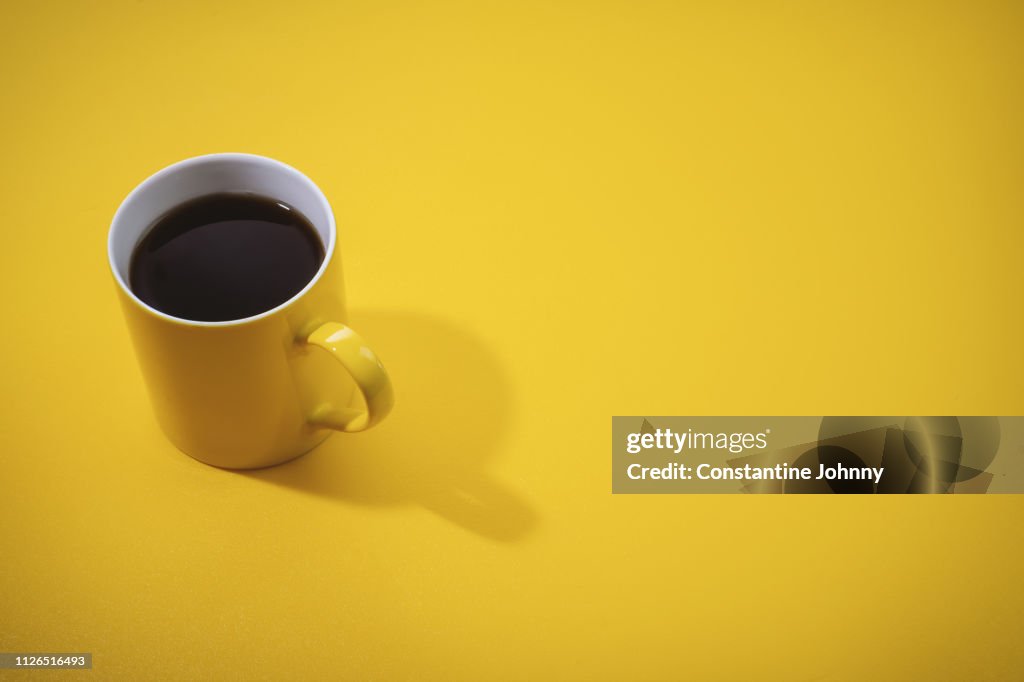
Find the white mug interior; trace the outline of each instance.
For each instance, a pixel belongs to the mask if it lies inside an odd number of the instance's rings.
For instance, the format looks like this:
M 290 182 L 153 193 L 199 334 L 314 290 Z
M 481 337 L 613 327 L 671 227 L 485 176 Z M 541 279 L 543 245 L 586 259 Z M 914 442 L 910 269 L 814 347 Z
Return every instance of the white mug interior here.
M 322 276 L 332 256 L 335 246 L 335 225 L 332 211 L 324 194 L 309 178 L 287 164 L 262 156 L 237 153 L 221 153 L 196 157 L 179 162 L 160 170 L 137 186 L 123 201 L 114 216 L 108 237 L 108 255 L 111 269 L 120 287 L 139 305 L 162 317 L 191 324 L 214 326 L 241 323 L 269 315 L 300 297 Z M 156 220 L 181 203 L 205 195 L 223 192 L 249 192 L 281 201 L 299 210 L 311 223 L 318 233 L 325 248 L 324 260 L 317 272 L 304 288 L 287 301 L 272 309 L 242 320 L 219 322 L 206 322 L 187 320 L 168 315 L 146 304 L 133 293 L 128 283 L 131 258 L 135 248 Z

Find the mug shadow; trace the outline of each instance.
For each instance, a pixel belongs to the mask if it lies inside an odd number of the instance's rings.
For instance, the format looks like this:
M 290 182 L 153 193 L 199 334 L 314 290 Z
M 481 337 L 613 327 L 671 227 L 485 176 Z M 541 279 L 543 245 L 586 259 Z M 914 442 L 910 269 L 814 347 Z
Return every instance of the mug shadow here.
M 374 506 L 418 505 L 468 531 L 497 541 L 513 542 L 527 535 L 537 525 L 537 513 L 516 493 L 486 472 L 486 460 L 494 455 L 507 428 L 512 407 L 508 383 L 500 365 L 481 341 L 447 321 L 416 313 L 365 310 L 350 313 L 350 326 L 371 343 L 384 362 L 395 387 L 396 401 L 392 413 L 376 427 L 358 434 L 334 434 L 311 452 L 291 462 L 267 469 L 239 472 L 248 477 L 346 503 Z

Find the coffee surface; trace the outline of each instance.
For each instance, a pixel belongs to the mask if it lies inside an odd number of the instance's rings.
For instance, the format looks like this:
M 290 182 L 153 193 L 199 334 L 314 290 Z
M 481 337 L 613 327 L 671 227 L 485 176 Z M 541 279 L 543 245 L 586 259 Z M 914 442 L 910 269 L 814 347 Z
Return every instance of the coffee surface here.
M 135 249 L 130 265 L 130 285 L 133 292 L 145 303 L 169 315 L 194 321 L 229 321 L 253 316 L 271 309 L 290 299 L 311 281 L 325 258 L 324 247 L 316 230 L 298 210 L 281 202 L 254 194 L 222 193 L 203 196 L 177 206 L 155 222 Z

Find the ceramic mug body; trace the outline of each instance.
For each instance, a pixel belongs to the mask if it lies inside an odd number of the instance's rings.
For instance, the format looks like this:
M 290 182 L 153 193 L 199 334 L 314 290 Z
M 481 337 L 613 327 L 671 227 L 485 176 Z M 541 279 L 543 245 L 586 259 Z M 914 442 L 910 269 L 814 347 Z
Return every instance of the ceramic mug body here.
M 109 231 L 108 254 L 122 308 L 157 420 L 171 442 L 184 452 L 208 464 L 233 469 L 258 468 L 285 462 L 313 448 L 334 430 L 355 431 L 370 427 L 386 414 L 392 403 L 391 385 L 381 362 L 356 333 L 347 327 L 340 258 L 337 253 L 335 220 L 327 199 L 313 182 L 290 166 L 268 158 L 245 154 L 214 154 L 181 161 L 157 172 L 133 190 L 117 210 Z M 167 315 L 140 300 L 128 287 L 132 251 L 156 220 L 176 206 L 196 197 L 219 192 L 252 193 L 282 201 L 300 211 L 313 224 L 325 247 L 325 258 L 314 278 L 298 293 L 277 307 L 246 319 L 217 322 L 191 321 Z

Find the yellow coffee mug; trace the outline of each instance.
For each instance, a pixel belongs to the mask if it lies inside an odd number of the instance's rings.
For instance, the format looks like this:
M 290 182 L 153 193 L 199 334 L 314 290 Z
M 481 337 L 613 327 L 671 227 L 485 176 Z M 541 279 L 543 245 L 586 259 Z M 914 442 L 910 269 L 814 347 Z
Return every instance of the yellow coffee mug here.
M 289 461 L 316 446 L 333 431 L 361 431 L 379 422 L 393 406 L 393 390 L 383 364 L 358 334 L 347 326 L 334 216 L 325 195 L 306 175 L 283 163 L 256 155 L 230 153 L 201 156 L 176 163 L 147 178 L 126 197 L 113 218 L 108 238 L 108 256 L 128 326 L 159 425 L 173 444 L 189 455 L 208 464 L 231 469 L 259 468 Z M 128 286 L 132 252 L 152 224 L 173 207 L 202 195 L 222 192 L 250 192 L 287 203 L 300 211 L 316 229 L 325 247 L 325 258 L 313 279 L 291 299 L 272 309 L 245 319 L 217 322 L 194 321 L 170 316 L 144 303 Z

